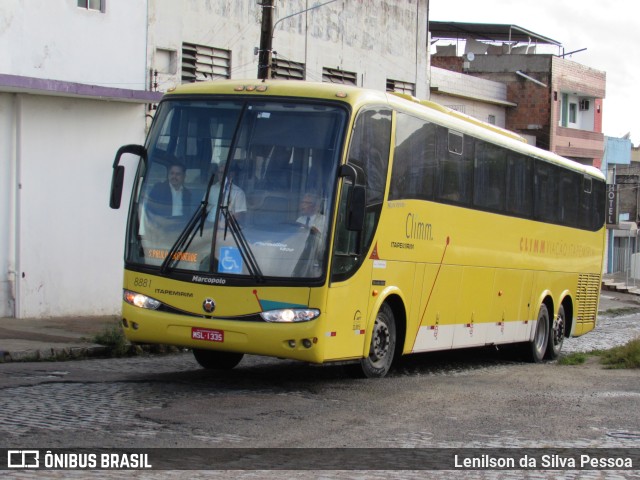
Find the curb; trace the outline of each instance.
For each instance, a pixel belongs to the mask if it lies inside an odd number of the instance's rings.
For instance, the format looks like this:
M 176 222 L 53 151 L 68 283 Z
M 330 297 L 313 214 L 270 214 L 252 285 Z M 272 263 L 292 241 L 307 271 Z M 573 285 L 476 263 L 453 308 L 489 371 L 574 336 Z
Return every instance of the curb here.
M 111 350 L 110 347 L 99 345 L 93 345 L 89 346 L 67 347 L 54 347 L 43 349 L 33 349 L 17 351 L 0 351 L 0 363 L 19 362 L 56 361 L 70 360 L 90 357 L 107 356 Z
M 123 354 L 113 355 L 114 347 L 110 346 L 98 345 L 66 347 L 55 347 L 40 349 L 33 349 L 18 351 L 0 351 L 0 363 L 21 362 L 58 361 L 65 361 L 78 360 L 88 358 L 118 358 L 133 357 L 147 354 L 162 355 L 178 353 L 184 349 L 172 346 L 151 344 L 128 344 Z

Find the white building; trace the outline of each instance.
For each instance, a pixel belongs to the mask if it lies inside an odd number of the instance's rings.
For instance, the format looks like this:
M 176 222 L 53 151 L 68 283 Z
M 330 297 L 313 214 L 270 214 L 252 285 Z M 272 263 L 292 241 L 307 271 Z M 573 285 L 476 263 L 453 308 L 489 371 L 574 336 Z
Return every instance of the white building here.
M 342 82 L 380 90 L 395 88 L 424 98 L 428 98 L 428 53 L 427 42 L 428 0 L 335 0 L 331 2 L 316 0 L 274 0 L 273 59 L 273 73 L 275 77 L 301 80 Z M 254 0 L 193 2 L 177 2 L 173 0 L 151 0 L 149 4 L 149 41 L 148 60 L 152 70 L 157 70 L 159 88 L 163 90 L 176 83 L 217 78 L 256 78 L 258 65 L 256 50 L 260 45 L 262 6 Z
M 117 147 L 129 143 L 142 143 L 150 112 L 147 104 L 158 102 L 161 92 L 180 82 L 218 78 L 257 78 L 258 59 L 253 50 L 259 46 L 261 7 L 255 0 L 222 1 L 128 0 L 3 0 L 0 22 L 0 134 L 0 317 L 25 317 L 118 314 L 120 307 L 124 229 L 127 209 L 109 210 L 108 203 L 112 163 Z M 274 51 L 274 77 L 351 83 L 381 90 L 401 90 L 423 98 L 428 98 L 427 0 L 338 0 L 300 14 L 318 3 L 311 0 L 275 0 L 273 47 Z
M 106 11 L 101 11 L 101 2 L 89 2 L 98 9 L 78 7 L 78 0 L 4 0 L 0 33 L 0 133 L 0 316 L 24 317 L 99 314 L 113 314 L 119 307 L 122 248 L 126 211 L 111 211 L 108 207 L 111 167 L 115 152 L 122 143 L 140 142 L 144 139 L 146 102 L 154 98 L 146 90 L 146 1 L 107 1 Z

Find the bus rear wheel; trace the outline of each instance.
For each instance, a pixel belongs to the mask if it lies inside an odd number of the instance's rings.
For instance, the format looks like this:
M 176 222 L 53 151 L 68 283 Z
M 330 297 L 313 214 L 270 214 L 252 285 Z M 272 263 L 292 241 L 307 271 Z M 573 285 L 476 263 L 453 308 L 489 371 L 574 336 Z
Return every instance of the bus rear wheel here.
M 559 306 L 558 314 L 554 320 L 549 331 L 549 336 L 545 358 L 550 359 L 555 359 L 559 356 L 565 336 L 566 323 L 565 316 L 565 312 L 563 306 Z
M 529 342 L 528 346 L 529 348 L 530 359 L 535 363 L 539 363 L 543 361 L 546 352 L 549 339 L 549 333 L 550 323 L 548 310 L 546 304 L 541 304 L 536 325 L 536 328 L 533 340 Z
M 394 358 L 396 342 L 396 330 L 395 319 L 392 310 L 388 304 L 383 304 L 378 313 L 375 321 L 372 333 L 369 355 L 360 361 L 362 371 L 367 378 L 380 378 L 385 376 L 388 372 L 392 364 Z
M 215 351 L 211 350 L 193 349 L 193 353 L 196 360 L 201 367 L 211 370 L 228 370 L 232 369 L 239 364 L 245 354 L 239 353 Z

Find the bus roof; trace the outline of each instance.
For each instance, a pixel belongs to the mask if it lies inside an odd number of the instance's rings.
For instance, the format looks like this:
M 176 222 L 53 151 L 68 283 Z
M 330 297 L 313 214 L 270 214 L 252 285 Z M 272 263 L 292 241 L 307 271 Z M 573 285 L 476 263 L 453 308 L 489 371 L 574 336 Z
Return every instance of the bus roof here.
M 601 171 L 594 167 L 581 164 L 545 150 L 527 144 L 525 138 L 514 132 L 484 122 L 433 102 L 418 99 L 410 95 L 371 90 L 348 85 L 290 80 L 271 80 L 245 79 L 243 80 L 224 80 L 183 84 L 168 91 L 165 97 L 176 95 L 245 95 L 249 94 L 287 97 L 310 98 L 339 101 L 351 105 L 354 111 L 367 104 L 386 104 L 416 115 L 460 132 L 498 144 L 515 151 L 541 159 L 601 179 L 605 178 Z

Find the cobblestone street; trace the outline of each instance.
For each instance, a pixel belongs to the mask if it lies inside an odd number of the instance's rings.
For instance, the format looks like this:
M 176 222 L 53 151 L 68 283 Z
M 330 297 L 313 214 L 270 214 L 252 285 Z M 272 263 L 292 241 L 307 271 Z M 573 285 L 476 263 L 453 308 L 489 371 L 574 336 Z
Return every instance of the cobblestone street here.
M 536 365 L 506 359 L 491 348 L 411 356 L 384 380 L 353 380 L 342 365 L 312 366 L 296 362 L 247 356 L 233 372 L 210 372 L 200 369 L 190 353 L 62 362 L 9 363 L 0 365 L 0 390 L 5 401 L 0 413 L 0 432 L 7 448 L 80 448 L 103 447 L 126 448 L 344 447 L 405 448 L 485 449 L 532 448 L 640 448 L 640 378 L 637 371 L 605 370 L 594 362 L 574 367 L 561 367 L 554 362 Z M 298 479 L 476 478 L 480 479 L 559 478 L 567 479 L 640 478 L 638 471 L 496 471 L 232 471 L 188 471 L 189 478 L 279 479 L 284 477 Z M 597 330 L 564 343 L 566 353 L 619 346 L 640 335 L 640 308 L 635 297 L 603 294 Z M 184 471 L 81 472 L 67 471 L 11 471 L 11 478 L 182 478 Z

